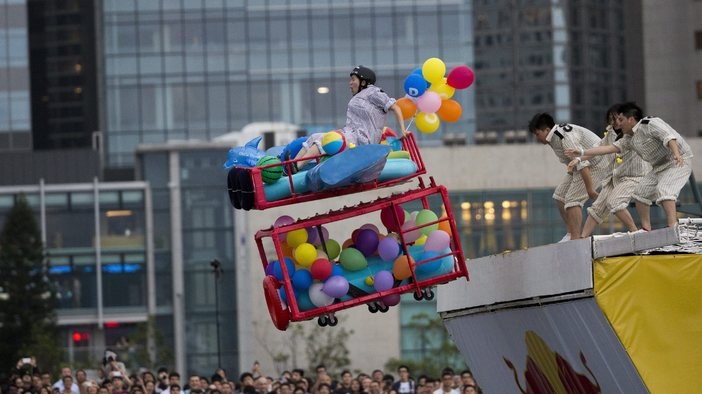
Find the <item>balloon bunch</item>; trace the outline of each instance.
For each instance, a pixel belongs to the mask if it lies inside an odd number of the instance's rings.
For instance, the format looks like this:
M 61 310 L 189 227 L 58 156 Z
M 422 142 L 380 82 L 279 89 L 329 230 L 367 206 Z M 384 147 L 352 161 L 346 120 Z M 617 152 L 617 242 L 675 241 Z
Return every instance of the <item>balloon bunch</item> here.
M 426 60 L 421 67 L 414 70 L 404 81 L 404 88 L 406 96 L 397 100 L 405 120 L 415 117 L 417 129 L 424 133 L 434 133 L 440 125 L 442 120 L 449 123 L 458 122 L 462 113 L 462 106 L 456 101 L 451 99 L 457 89 L 467 89 L 474 81 L 474 73 L 472 69 L 464 65 L 455 66 L 445 77 L 446 67 L 442 60 L 434 57 Z
M 434 276 L 447 267 L 452 268 L 452 259 L 434 259 L 450 250 L 450 229 L 447 221 L 426 225 L 438 220 L 438 216 L 428 209 L 408 213 L 396 205 L 399 220 L 395 220 L 391 209 L 380 210 L 381 220 L 389 232 L 384 235 L 374 224 L 368 223 L 354 230 L 350 238 L 341 245 L 335 239 L 330 239 L 328 230 L 323 226 L 298 229 L 278 235 L 284 258 L 283 263 L 277 260 L 270 262 L 266 268 L 266 274 L 275 276 L 281 282 L 285 280 L 282 265 L 284 264 L 291 281 L 298 308 L 303 311 L 330 305 L 339 299 L 348 299 L 350 287 L 356 287 L 367 293 L 388 291 L 411 276 L 412 265 L 417 275 Z M 386 307 L 397 305 L 400 300 L 400 294 L 388 294 L 381 298 Z M 274 228 L 294 223 L 293 217 L 283 215 L 274 222 Z M 403 232 L 404 242 L 412 245 L 409 256 L 404 254 L 398 231 Z M 281 287 L 280 292 L 281 300 L 287 304 L 286 291 Z M 422 227 L 405 233 L 411 227 Z M 433 260 L 425 263 L 415 264 L 426 260 Z

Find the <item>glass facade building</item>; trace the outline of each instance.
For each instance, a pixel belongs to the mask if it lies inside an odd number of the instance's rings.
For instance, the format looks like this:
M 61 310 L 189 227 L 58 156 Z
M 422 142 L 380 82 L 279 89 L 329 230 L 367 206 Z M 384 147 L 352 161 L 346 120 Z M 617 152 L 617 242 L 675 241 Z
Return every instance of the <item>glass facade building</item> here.
M 0 5 L 0 151 L 9 150 L 29 150 L 32 146 L 32 139 L 30 123 L 30 111 L 29 55 L 27 21 L 27 5 L 25 0 L 1 0 Z
M 548 0 L 529 1 L 513 0 L 474 0 L 475 48 L 476 94 L 477 130 L 482 131 L 494 131 L 501 133 L 511 130 L 525 130 L 530 119 L 536 112 L 550 112 L 557 121 L 579 124 L 596 132 L 603 130 L 606 109 L 614 103 L 633 98 L 628 97 L 625 47 L 625 3 L 596 0 L 586 0 L 555 2 Z
M 106 0 L 101 3 L 105 104 L 106 167 L 132 167 L 136 144 L 192 139 L 207 140 L 257 121 L 282 121 L 298 125 L 310 132 L 324 131 L 344 125 L 348 91 L 349 72 L 355 65 L 364 64 L 376 70 L 378 85 L 392 96 L 403 97 L 403 79 L 429 57 L 440 57 L 449 67 L 473 63 L 471 1 L 440 0 L 429 3 L 398 1 L 317 0 L 297 1 L 267 0 L 210 1 L 176 0 Z M 462 104 L 464 111 L 460 122 L 442 125 L 443 132 L 460 133 L 468 137 L 474 130 L 473 89 L 458 91 L 454 97 Z M 440 132 L 433 135 L 420 135 L 422 139 L 441 139 Z

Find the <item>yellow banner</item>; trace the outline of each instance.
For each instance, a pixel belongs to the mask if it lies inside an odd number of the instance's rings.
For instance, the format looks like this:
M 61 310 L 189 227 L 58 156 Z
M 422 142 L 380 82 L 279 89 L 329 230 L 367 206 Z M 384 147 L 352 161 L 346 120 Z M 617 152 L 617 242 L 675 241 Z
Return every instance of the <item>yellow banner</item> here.
M 702 386 L 702 255 L 678 255 L 627 256 L 601 259 L 594 262 L 594 287 L 596 300 L 628 353 L 646 385 L 652 393 L 699 393 Z

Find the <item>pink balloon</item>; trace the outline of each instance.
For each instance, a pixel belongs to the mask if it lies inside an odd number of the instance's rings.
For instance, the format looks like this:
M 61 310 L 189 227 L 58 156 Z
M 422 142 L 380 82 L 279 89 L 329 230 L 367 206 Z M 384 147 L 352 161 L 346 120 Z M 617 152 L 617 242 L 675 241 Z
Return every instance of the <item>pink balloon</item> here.
M 460 65 L 453 68 L 449 73 L 447 77 L 447 84 L 452 87 L 456 89 L 464 89 L 469 87 L 474 82 L 475 76 L 473 70 L 467 66 L 463 65 Z
M 273 225 L 274 228 L 277 228 L 289 225 L 295 222 L 295 219 L 288 215 L 282 215 L 276 219 Z M 279 240 L 285 242 L 286 242 L 287 237 L 287 233 L 283 233 L 278 236 Z
M 450 243 L 450 238 L 449 234 L 442 230 L 435 230 L 428 235 L 424 245 L 424 251 L 431 251 L 441 253 L 449 247 Z
M 437 111 L 441 106 L 442 101 L 441 97 L 437 92 L 427 91 L 418 98 L 417 102 L 417 106 L 421 112 L 429 113 L 433 113 Z
M 403 224 L 401 228 L 404 233 L 404 239 L 406 243 L 410 243 L 414 242 L 422 235 L 420 229 L 412 230 L 408 231 L 408 229 L 416 227 L 416 222 L 412 219 L 411 219 Z

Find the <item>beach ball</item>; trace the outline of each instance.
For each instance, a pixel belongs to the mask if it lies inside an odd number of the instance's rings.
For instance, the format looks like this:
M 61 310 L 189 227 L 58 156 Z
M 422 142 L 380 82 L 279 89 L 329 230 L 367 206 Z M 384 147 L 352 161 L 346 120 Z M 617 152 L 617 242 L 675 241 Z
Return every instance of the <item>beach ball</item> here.
M 276 182 L 281 178 L 283 171 L 282 165 L 279 165 L 261 169 L 261 177 L 263 182 L 267 184 L 271 184 Z M 258 160 L 256 166 L 258 167 L 262 167 L 275 164 L 280 164 L 281 162 L 277 157 L 270 155 L 265 155 Z
M 325 154 L 330 155 L 334 155 L 341 151 L 345 149 L 346 145 L 346 141 L 344 136 L 341 132 L 337 130 L 333 130 L 326 133 L 322 136 L 322 148 Z

